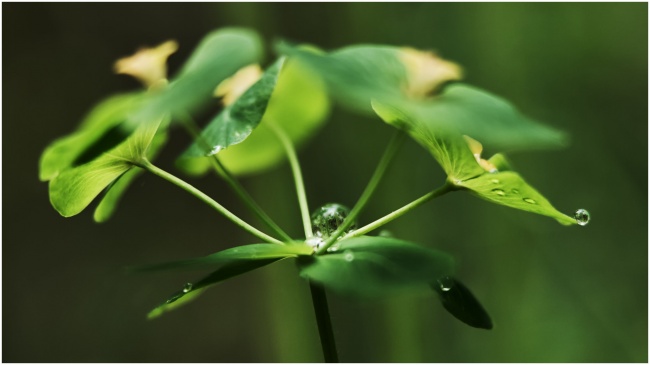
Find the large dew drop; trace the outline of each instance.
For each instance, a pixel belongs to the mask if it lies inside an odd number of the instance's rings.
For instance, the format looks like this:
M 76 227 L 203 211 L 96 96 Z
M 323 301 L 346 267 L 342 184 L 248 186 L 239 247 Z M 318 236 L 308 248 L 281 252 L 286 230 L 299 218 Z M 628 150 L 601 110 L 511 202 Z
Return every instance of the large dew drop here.
M 580 226 L 584 226 L 588 224 L 590 220 L 590 215 L 588 211 L 584 209 L 579 209 L 574 213 L 574 217 L 576 221 Z
M 191 291 L 193 287 L 193 284 L 191 283 L 186 283 L 182 291 L 183 293 L 187 293 Z
M 324 205 L 313 212 L 311 219 L 313 232 L 315 237 L 327 238 L 341 226 L 348 215 L 350 211 L 348 208 L 342 205 L 334 203 L 330 203 Z M 350 226 L 348 231 L 352 230 L 357 227 L 355 222 Z

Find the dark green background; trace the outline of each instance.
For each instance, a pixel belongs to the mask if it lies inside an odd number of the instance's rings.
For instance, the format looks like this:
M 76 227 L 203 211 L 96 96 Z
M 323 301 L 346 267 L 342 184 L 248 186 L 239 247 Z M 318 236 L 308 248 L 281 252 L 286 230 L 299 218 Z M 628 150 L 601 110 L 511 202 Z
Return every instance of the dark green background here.
M 92 105 L 106 95 L 139 87 L 132 79 L 110 73 L 114 59 L 174 37 L 182 46 L 169 62 L 173 73 L 207 31 L 230 25 L 253 27 L 269 42 L 279 37 L 313 43 L 327 49 L 363 42 L 407 45 L 434 50 L 465 67 L 467 82 L 508 98 L 528 115 L 571 133 L 572 143 L 568 149 L 511 154 L 514 166 L 564 213 L 586 207 L 593 216 L 588 227 L 564 227 L 547 218 L 486 203 L 466 194 L 455 193 L 428 204 L 387 226 L 396 236 L 454 253 L 460 262 L 459 277 L 473 290 L 493 316 L 495 327 L 491 332 L 470 328 L 450 317 L 433 297 L 404 297 L 362 301 L 330 295 L 331 309 L 341 360 L 383 362 L 647 362 L 648 234 L 647 3 L 445 4 L 3 4 L 3 362 L 191 362 L 322 361 L 308 290 L 290 262 L 277 264 L 220 285 L 189 306 L 154 321 L 146 321 L 145 313 L 196 275 L 179 273 L 125 276 L 123 266 L 196 256 L 255 241 L 208 207 L 155 176 L 143 176 L 131 187 L 113 220 L 101 225 L 93 223 L 90 210 L 70 219 L 61 218 L 48 203 L 47 184 L 37 181 L 38 159 L 46 144 L 72 130 Z M 336 109 L 322 133 L 300 152 L 311 208 L 330 201 L 351 205 L 362 190 L 393 130 L 377 120 Z M 364 224 L 397 208 L 440 184 L 444 176 L 434 161 L 418 144 L 408 142 L 361 220 Z M 298 237 L 302 228 L 287 164 L 272 171 L 243 181 L 269 213 Z M 240 215 L 249 217 L 222 182 L 209 176 L 194 183 Z M 179 130 L 159 160 L 161 165 L 173 171 L 172 160 L 189 142 Z

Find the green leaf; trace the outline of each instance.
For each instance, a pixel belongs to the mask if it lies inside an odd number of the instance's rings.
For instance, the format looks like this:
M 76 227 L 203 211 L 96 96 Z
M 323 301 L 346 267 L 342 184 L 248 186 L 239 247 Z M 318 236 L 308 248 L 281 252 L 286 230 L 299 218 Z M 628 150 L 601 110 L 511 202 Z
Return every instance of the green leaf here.
M 89 205 L 91 201 L 109 185 L 145 158 L 147 149 L 151 142 L 160 123 L 160 118 L 157 121 L 141 125 L 127 140 L 90 162 L 77 167 L 66 169 L 51 180 L 49 186 L 50 200 L 53 206 L 61 215 L 68 217 L 78 214 Z
M 461 181 L 470 179 L 486 172 L 477 162 L 476 159 L 470 150 L 466 141 L 461 135 L 455 132 L 445 131 L 440 131 L 436 132 L 425 123 L 406 114 L 400 110 L 389 106 L 373 99 L 372 106 L 375 111 L 384 121 L 401 129 L 405 130 L 420 144 L 429 151 L 441 166 L 447 175 L 450 181 Z
M 221 265 L 235 261 L 245 261 L 294 257 L 312 254 L 313 248 L 304 244 L 290 244 L 282 245 L 276 244 L 260 243 L 240 246 L 228 249 L 203 257 L 150 265 L 146 265 L 134 268 L 134 271 L 142 272 L 145 271 L 155 271 L 177 269 L 202 269 Z
M 545 198 L 531 186 L 525 182 L 523 178 L 515 172 L 508 171 L 491 174 L 487 173 L 476 178 L 461 182 L 458 186 L 462 188 L 466 188 L 479 197 L 492 202 L 514 208 L 547 216 L 554 218 L 560 223 L 564 225 L 571 225 L 576 224 L 575 219 L 564 214 L 555 209 L 546 198 Z
M 508 160 L 505 155 L 498 153 L 494 155 L 488 160 L 491 164 L 492 164 L 501 172 L 507 171 L 511 171 L 513 169 L 512 168 Z
M 283 43 L 277 45 L 278 51 L 297 59 L 319 74 L 326 82 L 331 95 L 341 102 L 348 106 L 362 111 L 371 112 L 370 103 L 371 99 L 392 100 L 401 98 L 401 90 L 406 79 L 406 69 L 399 59 L 399 49 L 395 47 L 375 45 L 363 45 L 346 47 L 331 53 L 316 53 L 309 50 Z
M 152 319 L 188 303 L 192 300 L 197 298 L 201 294 L 208 288 L 213 285 L 231 278 L 273 263 L 283 258 L 271 258 L 269 259 L 262 259 L 251 261 L 233 261 L 226 264 L 194 284 L 187 285 L 181 290 L 175 293 L 168 299 L 148 313 L 148 319 Z
M 456 318 L 468 325 L 477 328 L 488 329 L 492 329 L 493 325 L 490 316 L 480 303 L 467 287 L 457 280 L 448 276 L 446 276 L 439 279 L 432 285 L 434 289 L 439 295 L 441 301 L 445 309 Z
M 117 207 L 119 201 L 130 185 L 144 170 L 139 169 L 132 169 L 125 173 L 110 185 L 94 212 L 94 220 L 99 223 L 104 222 L 110 218 Z M 167 139 L 167 135 L 163 133 L 164 134 L 157 134 L 152 141 L 148 151 L 148 157 L 151 162 L 153 160 L 164 145 Z
M 567 139 L 565 133 L 531 120 L 522 115 L 508 102 L 501 98 L 479 89 L 462 83 L 454 83 L 444 88 L 441 94 L 427 101 L 419 103 L 410 102 L 404 104 L 405 112 L 423 123 L 434 133 L 441 129 L 446 130 L 455 130 L 462 134 L 468 135 L 491 147 L 501 149 L 524 149 L 554 147 L 561 147 L 566 145 Z
M 157 115 L 168 113 L 175 115 L 179 113 L 186 113 L 213 99 L 213 92 L 219 83 L 242 67 L 259 61 L 262 55 L 262 44 L 257 34 L 249 30 L 237 28 L 225 28 L 208 34 L 201 42 L 190 57 L 180 72 L 170 83 L 167 88 L 153 95 L 143 108 L 130 120 L 136 124 L 143 120 L 148 120 Z
M 233 104 L 228 106 L 213 119 L 201 133 L 199 137 L 182 156 L 188 157 L 201 157 L 213 155 L 230 146 L 244 141 L 259 124 L 266 110 L 273 91 L 276 85 L 279 73 L 284 59 L 280 59 L 265 71 L 261 78 L 239 97 Z
M 286 154 L 275 133 L 269 125 L 273 123 L 284 131 L 294 144 L 298 147 L 307 142 L 323 125 L 329 112 L 330 106 L 322 81 L 309 70 L 300 64 L 291 59 L 287 59 L 283 64 L 274 90 L 261 122 L 247 139 L 220 152 L 218 156 L 223 165 L 232 173 L 238 175 L 257 173 L 274 166 L 286 159 Z M 198 175 L 203 173 L 211 166 L 206 158 L 200 159 L 182 158 L 177 161 L 177 166 L 187 173 Z
M 142 93 L 133 93 L 113 96 L 108 98 L 96 105 L 84 119 L 74 133 L 56 140 L 47 147 L 40 158 L 39 177 L 41 181 L 49 181 L 62 171 L 74 165 L 78 158 L 100 141 L 103 136 L 118 125 L 126 120 L 130 112 L 135 109 L 142 97 Z
M 434 279 L 450 274 L 453 270 L 453 259 L 447 254 L 408 242 L 392 238 L 364 236 L 341 241 L 336 252 L 323 255 L 302 257 L 298 260 L 300 271 L 302 277 L 319 283 L 327 288 L 344 294 L 359 295 L 380 295 L 393 290 L 404 289 L 426 288 Z

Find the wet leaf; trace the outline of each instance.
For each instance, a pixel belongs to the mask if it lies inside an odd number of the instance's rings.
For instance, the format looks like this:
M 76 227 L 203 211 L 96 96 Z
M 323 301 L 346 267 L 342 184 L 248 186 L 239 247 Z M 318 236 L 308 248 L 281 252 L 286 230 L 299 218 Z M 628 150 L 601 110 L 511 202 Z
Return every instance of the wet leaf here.
M 283 258 L 271 258 L 269 259 L 248 260 L 240 261 L 233 261 L 225 264 L 217 270 L 193 284 L 185 287 L 172 295 L 164 302 L 148 313 L 148 319 L 152 319 L 186 304 L 195 299 L 207 289 L 215 284 L 245 273 L 273 263 Z
M 182 156 L 186 157 L 201 157 L 213 155 L 232 145 L 240 143 L 246 139 L 262 120 L 276 85 L 283 59 L 280 59 L 263 73 L 262 77 L 246 91 L 232 104 L 228 106 L 213 119 L 201 133 L 199 137 Z
M 219 152 L 218 157 L 227 169 L 234 174 L 243 175 L 261 172 L 276 165 L 285 159 L 286 154 L 276 135 L 269 125 L 272 123 L 283 130 L 295 145 L 299 147 L 306 142 L 323 126 L 329 111 L 329 104 L 324 86 L 319 78 L 314 76 L 312 72 L 288 58 L 283 64 L 278 79 L 263 117 L 259 124 L 246 140 Z M 206 172 L 210 165 L 206 158 L 182 158 L 177 161 L 177 165 L 185 172 L 195 175 L 199 175 Z
M 493 325 L 490 316 L 480 303 L 468 288 L 455 278 L 446 276 L 439 279 L 432 286 L 439 296 L 444 308 L 457 319 L 470 326 L 477 328 L 488 329 L 492 329 Z
M 329 289 L 348 295 L 378 295 L 385 294 L 397 289 L 424 289 L 435 278 L 450 274 L 453 270 L 453 259 L 447 254 L 405 241 L 392 238 L 364 236 L 341 241 L 336 252 L 323 255 L 304 257 L 299 258 L 300 275 L 304 278 L 317 282 Z
M 575 219 L 564 214 L 555 209 L 548 200 L 527 183 L 524 180 L 521 176 L 514 172 L 510 171 L 506 171 L 492 174 L 487 173 L 475 178 L 462 182 L 458 186 L 469 190 L 480 198 L 499 204 L 526 211 L 547 216 L 555 219 L 560 223 L 564 225 L 571 225 L 576 224 Z

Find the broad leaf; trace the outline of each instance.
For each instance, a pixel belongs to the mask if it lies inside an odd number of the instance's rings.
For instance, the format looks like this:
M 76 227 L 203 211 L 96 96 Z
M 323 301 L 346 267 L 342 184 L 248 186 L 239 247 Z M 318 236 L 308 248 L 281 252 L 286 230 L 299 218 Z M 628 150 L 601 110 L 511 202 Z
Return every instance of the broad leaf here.
M 67 169 L 59 174 L 50 181 L 49 188 L 50 200 L 55 209 L 63 216 L 68 217 L 79 213 L 89 205 L 91 201 L 107 187 L 136 164 L 140 163 L 146 156 L 147 149 L 151 142 L 160 123 L 160 119 L 157 121 L 143 124 L 125 141 L 92 161 L 77 167 Z
M 542 124 L 533 121 L 523 116 L 508 102 L 501 98 L 469 85 L 458 83 L 454 83 L 444 88 L 441 94 L 436 96 L 429 101 L 420 103 L 404 103 L 405 112 L 424 123 L 428 129 L 434 132 L 441 130 L 454 130 L 471 136 L 494 148 L 502 149 L 524 149 L 554 147 L 560 147 L 566 145 L 566 137 L 564 133 Z
M 177 114 L 189 112 L 212 99 L 212 94 L 217 85 L 223 80 L 245 65 L 258 62 L 262 55 L 262 44 L 256 33 L 248 30 L 236 28 L 226 28 L 211 33 L 206 36 L 195 50 L 180 72 L 170 83 L 167 87 L 153 96 L 131 121 L 137 124 L 142 120 L 150 120 L 153 116 L 165 113 Z
M 424 289 L 436 278 L 451 274 L 453 270 L 453 259 L 447 254 L 408 242 L 392 238 L 364 236 L 341 241 L 336 252 L 323 255 L 304 257 L 299 258 L 300 275 L 305 278 L 319 283 L 327 288 L 344 294 L 357 295 L 380 295 L 396 289 Z
M 257 127 L 246 140 L 219 152 L 218 157 L 227 169 L 234 174 L 240 175 L 256 173 L 272 167 L 285 159 L 286 154 L 276 135 L 269 126 L 272 123 L 283 130 L 295 145 L 300 146 L 316 133 L 324 123 L 329 111 L 329 104 L 322 81 L 311 72 L 303 66 L 291 59 L 287 59 L 283 64 L 274 90 L 262 119 Z M 199 159 L 181 158 L 176 163 L 184 172 L 196 175 L 203 173 L 211 166 L 207 158 Z
M 263 73 L 261 78 L 237 99 L 233 104 L 228 106 L 213 119 L 201 133 L 199 137 L 184 154 L 185 157 L 201 157 L 213 155 L 230 146 L 241 142 L 247 138 L 260 122 L 266 110 L 273 91 L 276 85 L 279 73 L 284 59 L 280 59 Z
M 236 261 L 244 261 L 285 258 L 290 257 L 297 257 L 303 255 L 310 255 L 313 251 L 312 247 L 302 244 L 290 244 L 282 245 L 276 244 L 260 243 L 240 246 L 228 249 L 203 257 L 192 259 L 142 266 L 134 268 L 135 271 L 155 271 L 177 269 L 203 269 L 217 266 Z
M 132 169 L 122 175 L 107 188 L 105 196 L 103 196 L 94 213 L 94 220 L 99 223 L 106 221 L 111 217 L 117 207 L 119 201 L 130 185 L 143 171 L 140 169 Z M 166 134 L 157 134 L 152 141 L 148 151 L 148 159 L 152 161 L 164 145 L 167 139 Z
M 547 216 L 554 218 L 560 223 L 564 225 L 571 225 L 576 224 L 576 220 L 556 210 L 549 202 L 546 198 L 525 182 L 523 178 L 515 172 L 508 171 L 491 174 L 487 173 L 473 179 L 461 182 L 458 186 L 468 189 L 479 197 L 492 202 L 514 208 Z
M 263 259 L 248 261 L 233 261 L 224 265 L 217 270 L 193 284 L 187 285 L 181 290 L 173 294 L 166 301 L 149 312 L 147 316 L 150 319 L 156 318 L 165 313 L 175 309 L 190 302 L 204 292 L 208 287 L 231 278 L 281 260 L 283 258 L 271 258 L 269 259 Z
M 103 136 L 128 118 L 129 113 L 135 109 L 142 97 L 142 93 L 133 93 L 113 96 L 96 105 L 85 118 L 74 133 L 56 140 L 47 147 L 43 153 L 40 160 L 39 177 L 41 181 L 49 181 L 62 171 L 74 165 L 79 158 L 101 140 Z
M 432 286 L 439 296 L 444 308 L 457 319 L 470 326 L 477 328 L 488 329 L 492 329 L 493 325 L 490 316 L 480 303 L 467 287 L 457 280 L 448 276 L 439 279 Z
M 445 82 L 460 79 L 460 72 L 452 72 L 446 61 L 439 60 L 432 64 L 425 61 L 418 66 L 425 69 L 414 70 L 409 55 L 418 51 L 394 47 L 369 45 L 349 47 L 326 54 L 316 54 L 282 44 L 277 47 L 282 53 L 293 56 L 313 69 L 325 80 L 332 95 L 341 102 L 356 109 L 369 111 L 371 100 L 399 110 L 413 120 L 417 120 L 436 134 L 449 131 L 473 136 L 496 148 L 534 148 L 563 146 L 565 142 L 565 134 L 525 118 L 505 100 L 473 87 L 461 84 L 453 84 L 446 87 L 439 94 L 416 97 L 409 91 L 412 85 L 432 76 L 435 83 L 430 84 L 430 92 L 438 91 Z M 437 66 L 441 68 L 440 75 L 435 75 Z M 404 124 L 394 124 L 397 128 L 403 128 Z

